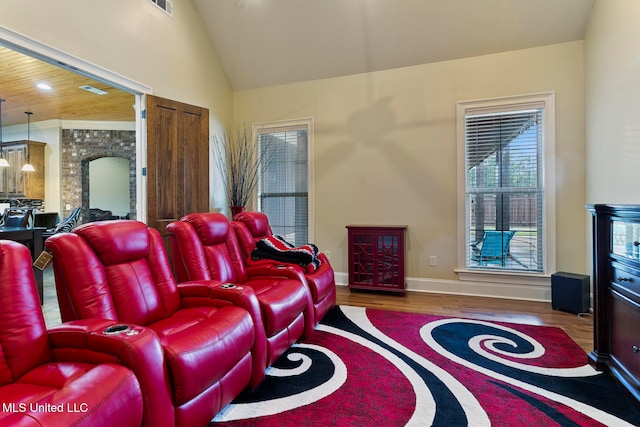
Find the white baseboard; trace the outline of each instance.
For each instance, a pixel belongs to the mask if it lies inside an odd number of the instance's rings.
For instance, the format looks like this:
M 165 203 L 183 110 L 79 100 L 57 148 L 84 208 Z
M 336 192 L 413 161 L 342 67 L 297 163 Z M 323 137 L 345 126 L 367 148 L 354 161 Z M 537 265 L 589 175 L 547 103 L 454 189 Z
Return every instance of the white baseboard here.
M 408 292 L 409 291 L 474 296 L 547 302 L 551 302 L 551 289 L 550 282 L 547 284 L 537 284 L 515 283 L 481 281 L 461 280 L 449 280 L 407 277 L 406 282 Z M 348 273 L 335 272 L 335 279 L 337 285 L 347 286 L 348 280 Z
M 348 273 L 334 272 L 334 274 L 336 285 L 341 286 L 348 286 Z

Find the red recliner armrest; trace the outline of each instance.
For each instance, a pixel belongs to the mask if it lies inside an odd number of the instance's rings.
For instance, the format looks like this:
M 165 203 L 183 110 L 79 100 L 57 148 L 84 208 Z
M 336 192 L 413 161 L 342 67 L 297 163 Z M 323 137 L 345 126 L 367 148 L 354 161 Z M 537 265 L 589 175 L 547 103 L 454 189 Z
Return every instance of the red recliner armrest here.
M 227 304 L 242 308 L 248 311 L 254 323 L 255 337 L 254 345 L 252 349 L 252 378 L 249 386 L 254 389 L 265 378 L 264 368 L 267 358 L 267 351 L 266 336 L 258 300 L 252 288 L 245 286 L 239 286 L 218 281 L 210 281 L 203 280 L 186 282 L 178 284 L 178 288 L 184 306 L 188 307 L 208 305 L 214 306 Z
M 263 276 L 282 277 L 299 281 L 303 284 L 306 290 L 307 298 L 307 306 L 304 311 L 305 320 L 304 325 L 303 338 L 308 338 L 314 330 L 314 324 L 315 316 L 311 290 L 308 284 L 302 267 L 296 265 L 275 263 L 271 264 L 248 266 L 247 269 L 248 276 L 251 278 Z
M 51 328 L 48 332 L 54 359 L 58 361 L 85 361 L 89 363 L 118 363 L 132 370 L 141 386 L 144 406 L 143 426 L 171 425 L 175 419 L 174 409 L 171 398 L 170 383 L 162 349 L 158 336 L 150 329 L 135 325 L 129 325 L 129 331 L 109 334 L 108 328 L 115 325 L 122 325 L 112 320 L 88 319 L 68 322 Z

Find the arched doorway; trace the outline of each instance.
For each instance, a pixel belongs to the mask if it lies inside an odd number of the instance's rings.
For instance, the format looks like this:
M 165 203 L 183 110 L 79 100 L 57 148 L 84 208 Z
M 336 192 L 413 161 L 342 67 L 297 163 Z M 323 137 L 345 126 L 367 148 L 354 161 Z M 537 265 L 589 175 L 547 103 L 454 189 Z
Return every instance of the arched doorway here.
M 93 199 L 104 206 L 94 206 L 104 210 L 111 210 L 114 216 L 125 216 L 132 219 L 136 219 L 136 180 L 135 157 L 128 153 L 119 153 L 113 152 L 94 154 L 81 160 L 81 185 L 83 216 L 83 222 L 90 222 L 90 208 L 94 207 L 91 202 L 91 163 L 100 159 L 107 159 L 107 167 L 115 165 L 118 163 L 117 159 L 124 160 L 126 167 L 124 172 L 122 170 L 121 166 L 116 167 L 112 172 L 113 173 L 127 173 L 127 176 L 112 177 L 108 184 L 113 184 L 126 180 L 128 184 L 127 192 L 128 208 L 127 212 L 120 212 L 125 208 L 121 208 L 122 204 L 121 200 L 122 193 L 117 196 L 117 202 L 115 199 L 110 202 L 105 202 L 110 195 L 104 193 L 101 197 Z M 96 190 L 94 182 L 94 191 L 104 191 L 99 186 Z M 108 208 L 118 206 L 117 210 Z M 103 171 L 97 173 L 100 175 L 106 173 Z M 119 192 L 126 190 L 115 190 Z

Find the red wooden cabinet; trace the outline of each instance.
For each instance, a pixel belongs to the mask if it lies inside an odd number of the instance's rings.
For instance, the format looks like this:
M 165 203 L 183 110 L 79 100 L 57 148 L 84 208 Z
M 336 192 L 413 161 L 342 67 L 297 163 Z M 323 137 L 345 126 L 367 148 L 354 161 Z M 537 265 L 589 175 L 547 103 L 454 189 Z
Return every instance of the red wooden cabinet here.
M 405 232 L 407 226 L 348 225 L 348 251 L 349 289 L 361 289 L 405 293 Z

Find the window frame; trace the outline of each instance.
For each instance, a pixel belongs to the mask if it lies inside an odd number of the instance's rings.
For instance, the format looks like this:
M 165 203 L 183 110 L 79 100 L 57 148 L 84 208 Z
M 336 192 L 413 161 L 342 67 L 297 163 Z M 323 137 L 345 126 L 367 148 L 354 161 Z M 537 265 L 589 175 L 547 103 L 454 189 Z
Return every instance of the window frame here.
M 307 131 L 307 232 L 308 241 L 315 241 L 314 212 L 313 154 L 314 150 L 313 139 L 313 131 L 314 127 L 313 118 L 305 118 L 277 121 L 252 123 L 252 135 L 254 135 L 256 147 L 259 147 L 258 137 L 262 133 L 280 132 L 302 127 L 306 127 Z M 260 190 L 259 185 L 255 194 L 255 206 L 259 206 Z
M 461 280 L 474 280 L 504 282 L 513 282 L 516 277 L 520 283 L 535 284 L 540 283 L 540 278 L 548 278 L 556 269 L 556 216 L 555 139 L 555 91 L 535 94 L 457 102 L 457 195 L 458 268 L 455 270 Z M 542 105 L 542 118 L 543 122 L 542 145 L 543 206 L 542 225 L 544 244 L 543 267 L 541 272 L 474 268 L 468 270 L 466 244 L 467 240 L 466 213 L 466 201 L 465 116 L 470 113 L 510 111 L 529 108 L 533 105 Z

